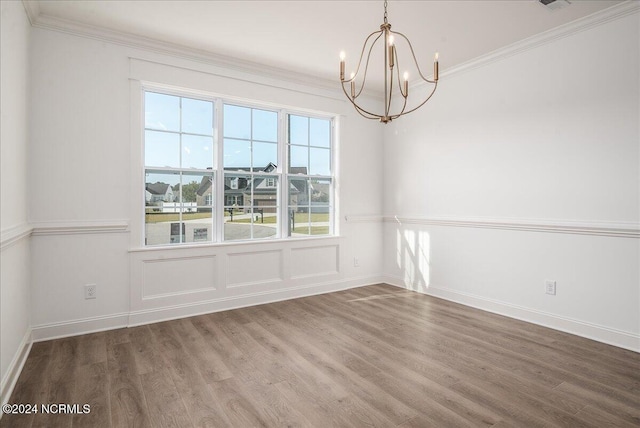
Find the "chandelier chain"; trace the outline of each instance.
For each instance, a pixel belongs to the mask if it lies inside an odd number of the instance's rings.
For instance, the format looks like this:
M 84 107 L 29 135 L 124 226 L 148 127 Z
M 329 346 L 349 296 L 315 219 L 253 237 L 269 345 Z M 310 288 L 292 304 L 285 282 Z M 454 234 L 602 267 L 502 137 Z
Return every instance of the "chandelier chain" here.
M 388 23 L 387 16 L 387 1 L 385 0 L 384 3 L 384 24 L 386 24 Z

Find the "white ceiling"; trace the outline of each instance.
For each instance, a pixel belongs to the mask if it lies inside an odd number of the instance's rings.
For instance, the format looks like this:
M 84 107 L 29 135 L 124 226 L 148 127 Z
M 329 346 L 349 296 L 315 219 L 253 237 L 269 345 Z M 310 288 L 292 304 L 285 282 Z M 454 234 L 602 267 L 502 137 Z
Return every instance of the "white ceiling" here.
M 81 24 L 117 32 L 134 39 L 142 37 L 241 60 L 328 80 L 337 80 L 339 51 L 347 52 L 347 75 L 359 55 L 366 36 L 378 29 L 383 20 L 383 1 L 266 1 L 133 1 L 64 1 L 25 1 L 35 23 L 55 21 L 57 26 Z M 388 18 L 393 30 L 402 32 L 410 39 L 420 62 L 426 64 L 427 75 L 435 50 L 440 52 L 440 72 L 498 49 L 620 3 L 613 0 L 572 0 L 568 7 L 551 12 L 534 0 L 397 1 L 389 0 Z

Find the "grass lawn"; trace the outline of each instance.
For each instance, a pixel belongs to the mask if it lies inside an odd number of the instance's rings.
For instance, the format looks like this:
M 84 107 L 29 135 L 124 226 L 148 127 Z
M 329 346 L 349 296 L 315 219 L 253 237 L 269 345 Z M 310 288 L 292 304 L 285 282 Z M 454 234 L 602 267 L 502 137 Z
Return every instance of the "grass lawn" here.
M 313 226 L 313 223 L 320 222 L 329 222 L 329 213 L 312 213 L 310 219 L 312 224 L 310 229 L 306 226 L 300 226 L 293 229 L 293 233 L 316 235 L 324 235 L 329 234 L 329 226 Z M 145 216 L 146 223 L 175 222 L 179 222 L 179 213 L 147 213 Z M 183 221 L 200 219 L 211 219 L 211 213 L 203 212 L 195 212 L 191 213 L 183 213 L 182 218 Z M 306 223 L 310 220 L 307 213 L 295 213 L 294 218 L 295 224 Z M 278 217 L 274 214 L 266 214 L 264 217 L 264 224 L 275 224 Z M 251 218 L 242 218 L 240 219 L 234 218 L 233 223 L 250 223 Z M 229 213 L 225 210 L 225 217 L 229 218 Z M 261 224 L 260 220 L 255 224 Z
M 295 233 L 303 234 L 318 235 L 325 235 L 329 234 L 329 226 L 311 226 L 310 234 L 308 229 L 305 225 L 305 227 L 297 227 L 293 229 L 294 234 Z
M 329 222 L 329 213 L 311 213 L 311 223 L 320 222 Z M 307 223 L 309 220 L 308 213 L 295 213 L 294 218 L 295 223 Z M 264 214 L 264 224 L 275 224 L 278 218 L 273 214 Z M 252 219 L 248 218 L 244 218 L 240 219 L 234 219 L 233 223 L 250 223 Z M 261 223 L 260 216 L 259 214 L 255 214 L 259 218 L 257 223 Z

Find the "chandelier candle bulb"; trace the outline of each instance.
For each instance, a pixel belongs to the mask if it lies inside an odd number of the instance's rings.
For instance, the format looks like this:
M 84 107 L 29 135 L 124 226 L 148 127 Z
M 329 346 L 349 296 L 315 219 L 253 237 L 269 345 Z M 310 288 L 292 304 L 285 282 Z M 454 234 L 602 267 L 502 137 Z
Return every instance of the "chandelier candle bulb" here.
M 352 72 L 350 77 L 351 83 L 351 95 L 354 100 L 356 96 L 355 93 L 355 83 L 354 76 L 355 78 L 355 73 Z
M 434 81 L 436 81 L 436 83 L 439 79 L 439 66 L 438 62 L 439 54 L 438 52 L 435 53 L 434 64 Z
M 404 72 L 403 78 L 404 76 L 404 96 L 407 97 L 408 95 L 408 80 L 409 76 L 408 72 Z
M 389 63 L 389 67 L 392 68 L 394 67 L 394 55 L 395 51 L 394 40 L 393 34 L 388 37 L 388 47 Z
M 345 60 L 345 53 L 346 52 L 342 51 L 340 53 L 340 77 L 341 81 L 344 81 L 344 77 L 345 63 L 344 58 Z

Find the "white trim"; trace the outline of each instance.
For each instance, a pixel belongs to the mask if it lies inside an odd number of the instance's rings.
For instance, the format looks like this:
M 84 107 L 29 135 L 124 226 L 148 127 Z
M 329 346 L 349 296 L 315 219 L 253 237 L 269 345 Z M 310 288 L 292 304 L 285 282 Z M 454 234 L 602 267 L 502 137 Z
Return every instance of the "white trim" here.
M 374 215 L 345 215 L 345 221 L 351 223 L 374 223 L 383 222 L 384 216 L 378 214 Z
M 80 221 L 68 222 L 47 222 L 33 223 L 33 230 L 32 234 L 35 236 L 44 235 L 63 235 L 86 234 L 119 233 L 127 233 L 129 226 L 127 220 L 117 220 L 115 221 L 90 221 L 84 222 Z
M 637 352 L 640 352 L 640 335 L 574 319 L 503 302 L 467 293 L 452 290 L 432 285 L 428 286 L 409 284 L 401 277 L 388 275 L 384 277 L 386 283 L 405 289 L 440 298 L 467 306 L 531 323 L 590 339 Z
M 517 219 L 513 218 L 480 218 L 451 216 L 447 217 L 421 217 L 399 216 L 384 216 L 384 223 L 395 223 L 400 226 L 408 224 L 432 226 L 483 228 L 551 233 L 558 233 L 626 238 L 640 238 L 640 224 L 633 222 L 607 222 L 601 221 L 583 222 L 572 220 Z
M 343 93 L 336 88 L 336 81 L 320 78 L 282 68 L 276 67 L 193 48 L 175 43 L 165 42 L 121 31 L 117 31 L 39 13 L 34 17 L 27 12 L 33 27 L 60 32 L 136 49 L 141 49 L 209 65 L 228 70 L 228 73 L 240 72 L 260 76 L 267 79 L 286 80 L 289 88 L 299 86 L 322 90 L 333 97 L 338 98 Z
M 135 311 L 131 312 L 129 318 L 129 326 L 135 326 L 223 311 L 271 303 L 339 291 L 374 284 L 380 283 L 380 277 L 363 277 L 346 280 L 340 280 L 313 284 L 252 293 L 239 296 L 224 297 L 187 304 Z
M 9 247 L 23 239 L 27 238 L 31 236 L 33 232 L 33 227 L 25 223 L 1 231 L 0 236 L 0 250 L 4 250 Z
M 23 0 L 22 3 L 29 21 L 32 26 L 35 26 L 37 19 L 40 14 L 40 10 L 39 3 L 36 1 L 27 0 Z
M 32 339 L 32 331 L 29 327 L 26 332 L 18 349 L 13 359 L 9 365 L 6 373 L 2 380 L 0 390 L 1 392 L 0 399 L 2 406 L 8 402 L 29 354 L 33 342 Z M 0 418 L 2 417 L 2 413 L 0 411 Z
M 293 287 L 282 289 L 259 292 L 237 296 L 225 297 L 172 306 L 134 311 L 103 316 L 86 318 L 62 322 L 38 325 L 33 327 L 30 334 L 34 342 L 49 340 L 126 327 L 130 327 L 181 318 L 269 303 L 327 293 L 368 285 L 380 283 L 381 277 L 374 276 L 372 277 L 361 277 Z M 23 360 L 17 373 L 22 369 Z
M 127 327 L 128 313 L 120 313 L 116 314 L 94 317 L 72 320 L 68 321 L 38 325 L 32 327 L 32 336 L 34 342 L 49 340 L 114 329 Z
M 640 11 L 640 3 L 636 0 L 629 0 L 624 2 L 571 22 L 535 35 L 507 46 L 488 53 L 458 65 L 440 71 L 440 79 L 449 77 L 497 62 L 514 55 L 521 53 L 575 34 Z
M 173 43 L 165 42 L 120 31 L 116 31 L 41 14 L 36 1 L 22 0 L 32 27 L 56 31 L 128 47 L 136 48 L 224 68 L 232 72 L 243 72 L 269 79 L 286 80 L 289 86 L 301 85 L 323 90 L 335 97 L 342 100 L 342 91 L 336 88 L 336 81 L 304 74 L 277 67 L 269 66 L 251 61 L 234 58 Z M 628 0 L 624 2 L 520 41 L 452 67 L 440 70 L 440 78 L 447 78 L 503 59 L 605 23 L 638 12 L 640 8 L 640 1 Z M 379 94 L 368 94 L 368 96 L 379 98 Z

